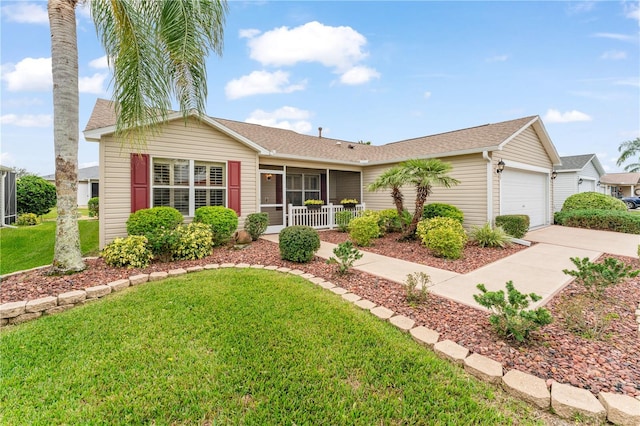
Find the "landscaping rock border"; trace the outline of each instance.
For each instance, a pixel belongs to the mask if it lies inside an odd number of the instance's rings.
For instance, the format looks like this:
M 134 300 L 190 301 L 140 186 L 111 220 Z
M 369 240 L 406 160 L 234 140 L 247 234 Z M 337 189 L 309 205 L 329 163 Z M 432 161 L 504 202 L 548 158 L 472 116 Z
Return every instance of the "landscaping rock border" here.
M 634 426 L 640 425 L 640 398 L 600 391 L 597 398 L 588 391 L 571 385 L 550 381 L 513 369 L 505 373 L 504 365 L 480 354 L 472 353 L 466 348 L 450 340 L 439 340 L 439 333 L 423 326 L 415 326 L 415 322 L 407 317 L 359 296 L 324 279 L 297 269 L 267 265 L 225 263 L 221 264 L 208 264 L 202 267 L 181 268 L 147 274 L 140 274 L 108 283 L 60 294 L 56 297 L 51 296 L 27 301 L 11 302 L 0 305 L 0 326 L 20 324 L 47 315 L 56 314 L 86 303 L 146 282 L 155 281 L 201 271 L 223 268 L 247 268 L 271 270 L 304 278 L 315 285 L 333 292 L 347 302 L 366 310 L 383 321 L 387 321 L 401 331 L 410 333 L 415 341 L 429 348 L 441 357 L 449 360 L 480 380 L 501 386 L 506 392 L 539 408 L 550 410 L 562 418 L 572 419 L 577 416 L 594 421 L 607 420 L 615 425 Z M 640 304 L 636 313 L 640 329 Z

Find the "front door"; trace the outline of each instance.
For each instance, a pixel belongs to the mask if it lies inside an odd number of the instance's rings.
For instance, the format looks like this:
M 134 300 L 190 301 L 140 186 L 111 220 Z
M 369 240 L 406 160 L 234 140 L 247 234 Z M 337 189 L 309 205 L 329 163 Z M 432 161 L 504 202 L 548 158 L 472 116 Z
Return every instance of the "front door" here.
M 283 200 L 284 189 L 283 182 L 284 171 L 278 171 L 260 170 L 260 212 L 267 213 L 269 217 L 269 221 L 266 233 L 271 234 L 280 232 L 285 226 L 286 209 Z

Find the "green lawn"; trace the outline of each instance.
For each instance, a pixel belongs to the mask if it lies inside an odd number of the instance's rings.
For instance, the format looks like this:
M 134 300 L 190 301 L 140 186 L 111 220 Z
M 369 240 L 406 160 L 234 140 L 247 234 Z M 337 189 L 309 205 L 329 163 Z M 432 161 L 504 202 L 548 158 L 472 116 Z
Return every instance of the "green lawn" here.
M 57 207 L 54 207 L 50 212 L 45 215 L 42 216 L 42 220 L 46 221 L 55 220 L 57 217 Z M 84 207 L 86 208 L 78 208 L 78 213 L 80 217 L 84 217 L 84 218 L 88 217 L 89 213 L 89 212 L 88 208 Z
M 34 226 L 11 228 L 0 228 L 0 247 L 1 251 L 0 266 L 0 275 L 31 268 L 51 264 L 53 260 L 56 224 L 54 220 Z M 79 220 L 82 253 L 86 256 L 94 256 L 99 253 L 98 234 L 98 220 Z
M 507 397 L 502 391 L 469 377 L 463 370 L 436 356 L 387 323 L 300 278 L 269 271 L 225 269 L 198 273 L 128 289 L 95 303 L 0 331 L 0 369 L 0 415 L 4 424 L 307 424 L 311 425 L 436 424 L 533 424 L 536 416 L 525 403 Z

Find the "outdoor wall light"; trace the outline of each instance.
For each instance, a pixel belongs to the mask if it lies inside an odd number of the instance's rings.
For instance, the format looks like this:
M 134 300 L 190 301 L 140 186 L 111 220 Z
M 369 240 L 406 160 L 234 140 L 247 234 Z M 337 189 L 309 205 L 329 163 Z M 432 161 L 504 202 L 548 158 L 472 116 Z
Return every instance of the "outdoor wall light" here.
M 556 179 L 558 174 L 557 171 L 553 170 L 550 177 L 552 181 Z
M 270 174 L 266 174 L 265 176 L 267 181 L 271 181 L 273 175 L 269 173 Z
M 583 183 L 583 179 L 581 178 L 579 178 L 578 181 L 578 185 L 581 185 Z
M 599 187 L 601 186 L 601 181 L 597 181 L 596 185 Z
M 501 159 L 497 164 L 497 166 L 496 173 L 500 174 L 501 173 L 504 171 L 505 164 L 503 160 Z

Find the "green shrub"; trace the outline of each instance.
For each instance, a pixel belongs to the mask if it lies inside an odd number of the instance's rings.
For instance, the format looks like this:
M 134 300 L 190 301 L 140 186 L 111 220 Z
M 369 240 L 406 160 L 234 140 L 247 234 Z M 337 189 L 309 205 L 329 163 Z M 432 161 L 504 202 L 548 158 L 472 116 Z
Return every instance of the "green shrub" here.
M 189 223 L 191 224 L 178 226 L 172 233 L 174 234 L 171 240 L 172 244 L 170 249 L 172 259 L 177 260 L 194 260 L 201 259 L 211 254 L 213 246 L 213 237 L 210 226 L 202 223 Z
M 608 287 L 617 285 L 628 278 L 634 278 L 640 274 L 638 270 L 633 271 L 631 267 L 626 265 L 622 261 L 609 257 L 605 258 L 603 262 L 599 263 L 593 263 L 587 258 L 581 258 L 574 257 L 569 259 L 576 265 L 577 271 L 565 269 L 562 271 L 567 275 L 575 277 L 576 281 L 585 286 L 590 293 L 592 297 L 600 299 L 604 296 L 604 292 Z
M 17 213 L 33 213 L 39 216 L 44 215 L 50 212 L 52 208 L 56 206 L 57 197 L 55 185 L 46 180 L 41 177 L 33 175 L 25 175 L 17 180 L 16 185 L 16 191 Z
M 183 222 L 183 216 L 179 211 L 171 207 L 153 207 L 155 208 L 142 209 L 132 213 L 126 223 L 127 229 L 127 234 L 132 235 L 145 236 L 147 240 L 147 246 L 155 256 L 162 260 L 170 260 L 172 256 L 171 253 L 176 236 L 172 231 Z
M 383 233 L 394 233 L 401 232 L 404 224 L 408 224 L 411 220 L 410 214 L 405 210 L 403 215 L 399 216 L 396 209 L 386 209 L 377 212 L 379 217 L 378 223 L 380 228 Z
M 423 272 L 415 272 L 407 276 L 405 284 L 406 294 L 406 299 L 409 304 L 416 305 L 428 302 L 428 297 L 429 293 L 428 288 L 434 283 L 432 283 L 429 275 Z
M 521 238 L 525 236 L 529 228 L 530 224 L 530 219 L 528 215 L 502 215 L 495 218 L 495 225 L 503 228 L 506 233 L 515 238 Z
M 354 217 L 354 212 L 346 210 L 336 212 L 336 223 L 340 232 L 347 232 L 349 225 L 351 221 Z
M 506 298 L 503 290 L 492 292 L 488 292 L 484 284 L 478 284 L 477 288 L 481 291 L 481 295 L 473 295 L 475 301 L 484 307 L 490 309 L 493 313 L 490 317 L 490 322 L 498 334 L 506 337 L 513 338 L 519 342 L 523 342 L 529 338 L 531 333 L 539 328 L 552 322 L 552 317 L 550 313 L 547 309 L 540 307 L 534 310 L 527 310 L 529 303 L 529 297 L 533 302 L 538 301 L 542 298 L 532 292 L 528 295 L 520 293 L 514 286 L 512 280 L 506 283 L 507 294 Z
M 244 228 L 251 236 L 252 240 L 255 241 L 265 232 L 268 226 L 269 220 L 269 215 L 266 213 L 253 213 L 248 215 L 246 219 L 245 218 Z
M 627 208 L 624 202 L 612 196 L 593 192 L 582 192 L 584 193 L 573 194 L 566 199 L 562 207 L 561 211 L 581 210 L 588 209 L 608 210 L 627 211 Z
M 425 219 L 420 221 L 417 226 L 417 234 L 423 243 L 428 248 L 437 256 L 452 259 L 457 259 L 462 257 L 463 250 L 467 240 L 466 233 L 458 220 L 452 218 L 442 217 L 436 217 L 432 219 Z
M 309 262 L 313 257 L 315 253 L 320 247 L 320 241 L 318 233 L 315 229 L 307 226 L 290 226 L 282 230 L 279 235 L 279 246 L 281 258 L 285 260 L 302 263 Z
M 111 243 L 104 247 L 101 254 L 107 265 L 119 267 L 138 268 L 143 268 L 148 266 L 153 257 L 152 253 L 147 247 L 147 239 L 143 236 L 132 236 L 124 238 L 117 238 Z
M 355 218 L 349 223 L 349 234 L 351 239 L 359 246 L 369 246 L 372 239 L 379 237 L 380 233 L 380 229 L 378 223 L 378 216 L 371 214 Z
M 92 197 L 88 202 L 89 217 L 94 217 L 98 218 L 99 216 L 99 197 Z
M 571 332 L 580 336 L 586 339 L 600 339 L 605 336 L 610 329 L 610 323 L 621 318 L 615 311 L 615 306 L 605 303 L 601 300 L 595 299 L 589 294 L 584 293 L 564 296 L 561 298 L 557 308 L 566 328 Z
M 210 226 L 213 234 L 213 238 L 214 246 L 219 246 L 229 242 L 233 233 L 235 232 L 238 226 L 238 217 L 234 210 L 221 206 L 204 206 L 195 210 L 194 222 L 204 223 Z
M 423 210 L 422 219 L 431 219 L 437 217 L 445 217 L 452 218 L 462 223 L 464 219 L 464 215 L 462 211 L 453 205 L 441 203 L 431 203 L 423 206 Z
M 554 222 L 559 225 L 591 229 L 612 231 L 633 234 L 640 234 L 640 215 L 635 214 L 624 211 L 587 209 L 585 210 L 561 211 L 554 214 Z
M 511 237 L 506 233 L 502 227 L 497 226 L 492 229 L 489 223 L 487 223 L 481 227 L 473 227 L 470 233 L 470 239 L 475 242 L 481 247 L 499 247 L 504 248 L 512 244 L 511 241 Z
M 23 213 L 18 216 L 16 223 L 19 226 L 33 226 L 38 224 L 39 223 L 39 219 L 37 215 L 33 213 Z
M 359 250 L 354 247 L 351 241 L 347 241 L 339 244 L 332 250 L 336 257 L 331 257 L 327 260 L 327 264 L 338 264 L 338 273 L 341 275 L 348 273 L 354 262 L 362 257 L 363 255 Z

